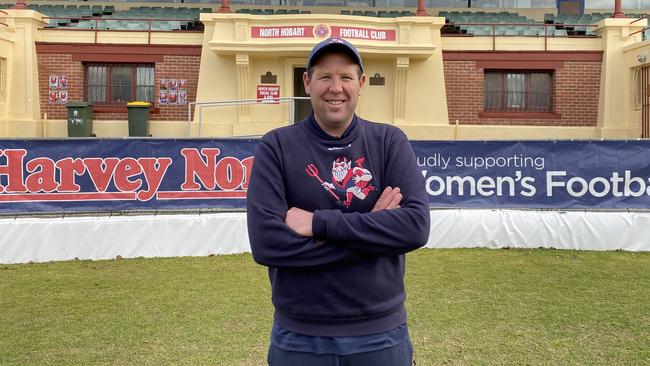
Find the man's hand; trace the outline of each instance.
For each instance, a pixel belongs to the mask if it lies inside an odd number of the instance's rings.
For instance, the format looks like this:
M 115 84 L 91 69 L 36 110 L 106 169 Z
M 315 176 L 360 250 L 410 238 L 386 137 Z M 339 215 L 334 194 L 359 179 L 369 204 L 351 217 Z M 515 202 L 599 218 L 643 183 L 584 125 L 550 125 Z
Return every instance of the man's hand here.
M 307 237 L 313 237 L 312 225 L 313 213 L 296 207 L 291 207 L 287 212 L 285 218 L 285 223 L 293 230 L 300 235 Z M 400 191 L 399 187 L 393 188 L 388 186 L 383 192 L 373 207 L 372 211 L 387 210 L 398 208 L 402 198 L 403 197 Z
M 312 223 L 313 213 L 296 207 L 291 207 L 287 212 L 285 219 L 285 223 L 293 230 L 297 233 L 303 236 L 308 237 L 313 237 L 312 227 Z
M 400 207 L 399 205 L 403 196 L 402 195 L 399 187 L 391 188 L 393 187 L 387 186 L 379 198 L 376 202 L 372 210 L 372 212 L 386 209 L 388 210 Z

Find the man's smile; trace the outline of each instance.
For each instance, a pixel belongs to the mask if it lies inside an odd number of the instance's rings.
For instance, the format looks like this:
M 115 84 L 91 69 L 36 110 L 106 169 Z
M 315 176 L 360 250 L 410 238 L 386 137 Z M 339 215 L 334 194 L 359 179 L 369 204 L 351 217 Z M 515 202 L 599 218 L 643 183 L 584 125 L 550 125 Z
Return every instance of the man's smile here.
M 327 100 L 325 101 L 329 104 L 336 105 L 338 105 L 342 104 L 346 101 L 340 100 Z

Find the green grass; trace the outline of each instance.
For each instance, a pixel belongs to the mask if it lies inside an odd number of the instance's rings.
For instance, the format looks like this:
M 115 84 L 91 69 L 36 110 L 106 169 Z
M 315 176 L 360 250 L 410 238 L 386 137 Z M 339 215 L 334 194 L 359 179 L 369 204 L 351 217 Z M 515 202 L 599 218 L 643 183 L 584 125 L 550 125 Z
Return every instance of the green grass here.
M 272 316 L 268 279 L 265 268 L 254 264 L 249 254 L 214 257 L 101 261 L 76 261 L 40 264 L 0 265 L 0 365 L 264 365 Z M 551 250 L 487 250 L 483 249 L 439 250 L 424 249 L 408 255 L 407 276 L 409 323 L 417 365 L 650 365 L 650 253 L 586 252 Z

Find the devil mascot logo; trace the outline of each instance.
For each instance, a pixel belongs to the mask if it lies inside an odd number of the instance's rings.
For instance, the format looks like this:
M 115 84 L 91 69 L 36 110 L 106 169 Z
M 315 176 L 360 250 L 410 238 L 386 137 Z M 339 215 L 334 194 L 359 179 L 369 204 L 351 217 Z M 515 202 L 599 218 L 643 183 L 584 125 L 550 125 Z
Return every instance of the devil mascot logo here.
M 321 179 L 318 175 L 318 171 L 313 163 L 307 166 L 307 173 L 311 176 L 317 178 L 321 184 L 334 198 L 345 207 L 349 206 L 352 202 L 353 196 L 361 200 L 366 198 L 369 192 L 376 190 L 376 187 L 370 183 L 373 177 L 371 172 L 363 166 L 365 159 L 364 157 L 358 158 L 353 166 L 351 160 L 345 156 L 339 156 L 333 162 L 331 171 L 332 175 L 331 181 L 327 182 Z

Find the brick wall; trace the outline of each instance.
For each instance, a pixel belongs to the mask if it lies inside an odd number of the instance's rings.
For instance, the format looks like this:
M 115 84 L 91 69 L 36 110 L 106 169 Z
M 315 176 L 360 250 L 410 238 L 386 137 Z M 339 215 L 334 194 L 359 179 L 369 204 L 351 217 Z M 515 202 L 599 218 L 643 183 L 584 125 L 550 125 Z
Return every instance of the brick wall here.
M 49 79 L 50 75 L 60 76 L 65 75 L 68 81 L 67 83 L 68 101 L 83 101 L 83 68 L 81 62 L 72 62 L 72 56 L 65 54 L 38 54 L 38 60 L 39 86 L 39 90 L 41 113 L 47 113 L 48 119 L 67 119 L 67 110 L 64 104 L 55 104 L 49 102 L 49 93 L 56 90 L 50 88 Z
M 595 126 L 597 122 L 601 62 L 587 61 L 564 61 L 561 67 L 555 70 L 553 78 L 553 96 L 554 112 L 559 114 L 559 118 L 480 118 L 478 113 L 483 111 L 483 75 L 484 69 L 476 67 L 476 61 L 445 60 L 444 65 L 444 72 L 448 106 L 449 120 L 452 125 L 457 120 L 461 124 L 496 125 L 531 125 L 564 126 Z M 522 63 L 522 70 L 525 70 L 525 63 Z
M 39 88 L 41 113 L 47 113 L 49 119 L 67 119 L 67 110 L 64 104 L 51 103 L 49 97 L 50 92 L 49 75 L 65 75 L 67 79 L 68 101 L 84 101 L 84 82 L 83 78 L 84 72 L 83 63 L 72 59 L 71 54 L 46 53 L 38 54 Z M 158 87 L 160 79 L 187 79 L 187 102 L 193 102 L 196 98 L 200 60 L 200 56 L 176 55 L 164 55 L 163 62 L 155 63 L 155 94 L 158 98 Z M 187 105 L 160 105 L 157 99 L 153 102 L 155 110 L 150 116 L 150 120 L 187 120 Z M 122 112 L 94 112 L 93 120 L 127 120 L 127 114 L 126 110 Z

